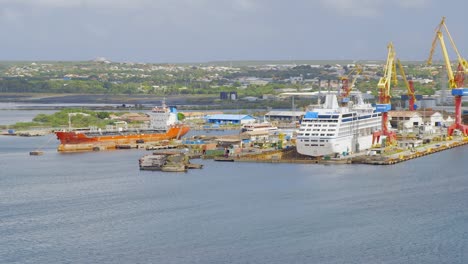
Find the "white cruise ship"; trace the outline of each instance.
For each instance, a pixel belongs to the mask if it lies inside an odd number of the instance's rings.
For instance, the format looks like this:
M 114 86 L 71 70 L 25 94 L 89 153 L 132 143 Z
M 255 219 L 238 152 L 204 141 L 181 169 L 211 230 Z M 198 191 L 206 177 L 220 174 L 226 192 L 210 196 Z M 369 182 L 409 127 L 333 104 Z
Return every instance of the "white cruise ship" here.
M 360 94 L 356 94 L 357 104 L 351 102 L 345 107 L 339 106 L 336 94 L 327 94 L 325 104 L 306 112 L 298 132 L 296 144 L 298 153 L 310 156 L 320 156 L 340 154 L 360 151 L 371 148 L 372 142 L 373 132 L 381 129 L 381 113 L 376 112 L 374 107 L 364 102 Z

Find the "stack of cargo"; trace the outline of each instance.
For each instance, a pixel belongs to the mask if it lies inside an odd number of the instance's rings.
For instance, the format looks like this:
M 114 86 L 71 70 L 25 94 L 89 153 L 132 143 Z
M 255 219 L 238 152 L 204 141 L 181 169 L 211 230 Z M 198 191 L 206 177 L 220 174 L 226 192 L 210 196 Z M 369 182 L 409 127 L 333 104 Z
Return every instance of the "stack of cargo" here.
M 139 164 L 140 170 L 158 170 L 170 172 L 184 172 L 188 169 L 198 168 L 202 168 L 202 165 L 192 164 L 189 162 L 188 158 L 185 154 L 181 153 L 155 153 L 151 155 L 146 155 L 139 159 Z
M 158 155 L 146 155 L 139 159 L 139 162 L 140 170 L 161 170 L 161 169 L 166 163 L 167 159 L 166 155 L 160 154 Z

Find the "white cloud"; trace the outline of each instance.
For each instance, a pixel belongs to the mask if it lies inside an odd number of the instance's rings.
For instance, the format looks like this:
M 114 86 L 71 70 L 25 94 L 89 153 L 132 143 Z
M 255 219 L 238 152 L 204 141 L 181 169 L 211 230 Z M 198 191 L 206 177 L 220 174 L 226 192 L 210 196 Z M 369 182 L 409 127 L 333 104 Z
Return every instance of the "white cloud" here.
M 320 0 L 323 7 L 333 10 L 342 15 L 350 16 L 365 17 L 375 17 L 384 12 L 386 8 L 394 7 L 401 8 L 423 8 L 429 5 L 431 0 L 366 0 Z
M 383 2 L 382 0 L 321 0 L 321 4 L 326 8 L 334 10 L 339 13 L 343 15 L 350 16 L 367 17 L 371 17 L 376 16 L 379 9 Z
M 27 6 L 31 6 L 43 8 L 69 8 L 78 7 L 101 8 L 107 8 L 111 9 L 116 8 L 133 8 L 140 7 L 144 8 L 148 6 L 153 6 L 166 5 L 172 2 L 168 0 L 105 0 L 0 0 L 0 4 L 4 5 Z M 180 1 L 181 2 L 191 2 L 193 1 L 187 0 Z
M 250 10 L 256 7 L 256 5 L 255 0 L 235 0 L 234 3 L 236 6 L 242 9 L 246 10 Z
M 31 6 L 43 8 L 70 8 L 77 7 L 100 8 L 107 8 L 111 9 L 120 8 L 146 8 L 150 7 L 154 8 L 169 7 L 179 7 L 184 8 L 198 6 L 206 6 L 229 5 L 236 8 L 243 9 L 253 9 L 257 4 L 258 0 L 180 0 L 0 0 L 0 5 Z
M 422 8 L 427 7 L 431 4 L 431 0 L 397 0 L 395 1 L 398 6 L 405 8 Z
M 10 22 L 16 22 L 20 20 L 22 16 L 22 14 L 10 8 L 4 8 L 0 9 L 0 18 L 5 21 Z

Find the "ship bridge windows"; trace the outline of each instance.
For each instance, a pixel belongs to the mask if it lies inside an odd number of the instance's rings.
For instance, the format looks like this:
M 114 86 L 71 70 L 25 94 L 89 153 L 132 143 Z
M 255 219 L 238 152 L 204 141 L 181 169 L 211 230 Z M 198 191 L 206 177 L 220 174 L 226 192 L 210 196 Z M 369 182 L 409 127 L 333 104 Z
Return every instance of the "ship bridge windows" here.
M 319 120 L 320 118 L 325 119 L 338 119 L 339 117 L 339 115 L 318 115 Z
M 343 113 L 342 118 L 352 117 L 352 113 L 347 113 L 349 114 L 344 114 Z

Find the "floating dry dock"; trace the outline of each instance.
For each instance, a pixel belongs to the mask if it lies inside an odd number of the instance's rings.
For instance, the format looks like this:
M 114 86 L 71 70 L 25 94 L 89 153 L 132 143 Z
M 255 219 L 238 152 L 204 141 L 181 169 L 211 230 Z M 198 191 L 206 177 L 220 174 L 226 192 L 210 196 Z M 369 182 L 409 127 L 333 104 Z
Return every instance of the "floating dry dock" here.
M 357 164 L 383 165 L 390 165 L 413 159 L 421 157 L 432 154 L 438 152 L 450 149 L 468 144 L 468 140 L 464 140 L 460 141 L 456 141 L 440 144 L 436 144 L 432 146 L 428 147 L 424 150 L 416 151 L 409 151 L 399 153 L 389 156 L 381 156 L 383 155 L 375 156 L 360 156 L 352 158 L 352 163 Z
M 239 155 L 226 158 L 222 157 L 215 157 L 214 160 L 229 159 L 229 161 L 242 162 L 275 163 L 291 163 L 314 164 L 359 164 L 382 165 L 390 165 L 439 152 L 445 150 L 461 146 L 468 144 L 468 138 L 461 140 L 455 140 L 439 142 L 430 144 L 416 150 L 412 150 L 401 151 L 391 154 L 367 155 L 367 153 L 359 153 L 341 157 L 334 158 L 330 157 L 311 157 L 302 155 L 296 152 L 296 148 L 292 148 L 281 150 L 272 150 L 264 151 L 260 153 Z

